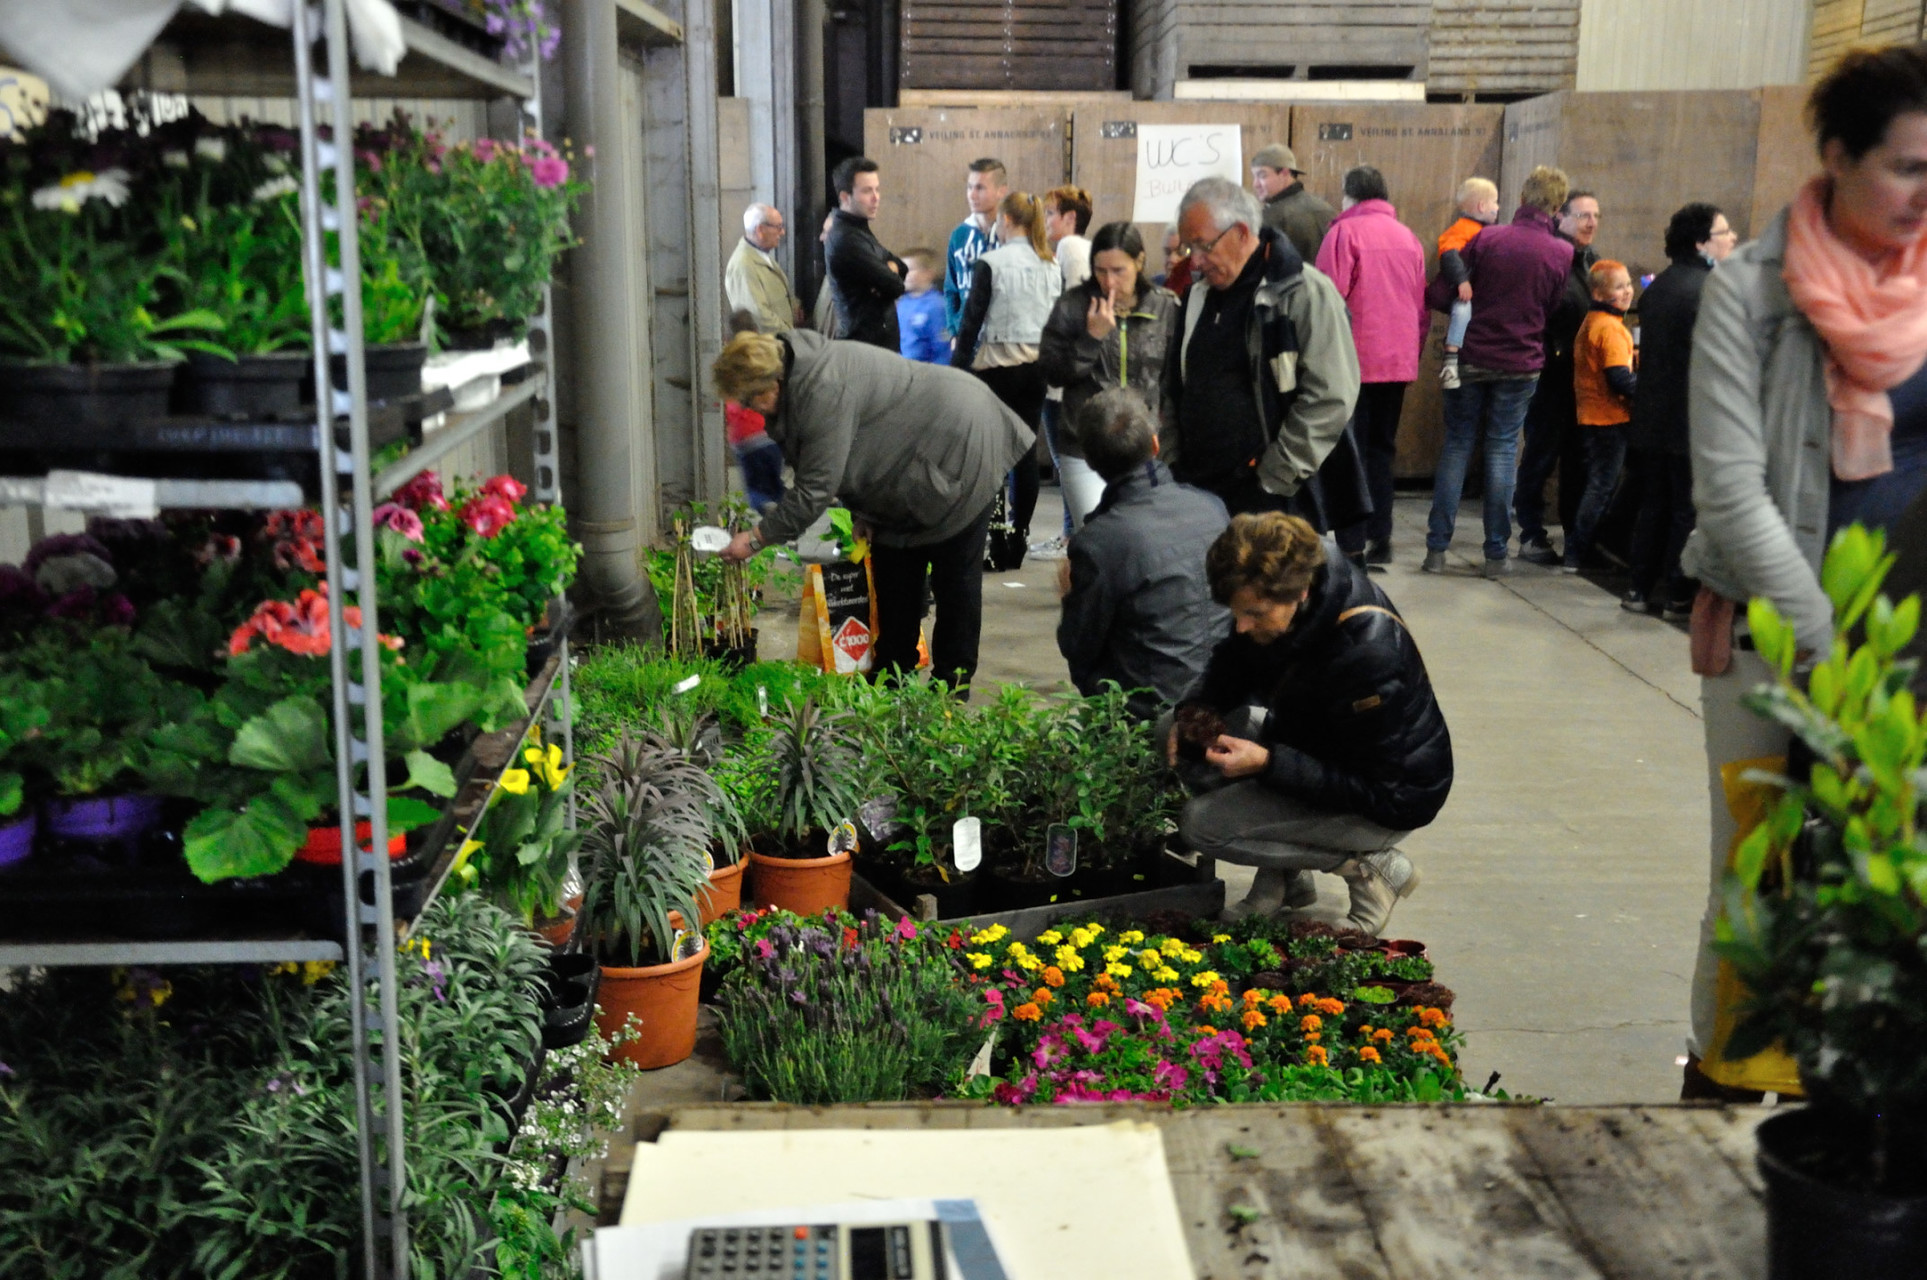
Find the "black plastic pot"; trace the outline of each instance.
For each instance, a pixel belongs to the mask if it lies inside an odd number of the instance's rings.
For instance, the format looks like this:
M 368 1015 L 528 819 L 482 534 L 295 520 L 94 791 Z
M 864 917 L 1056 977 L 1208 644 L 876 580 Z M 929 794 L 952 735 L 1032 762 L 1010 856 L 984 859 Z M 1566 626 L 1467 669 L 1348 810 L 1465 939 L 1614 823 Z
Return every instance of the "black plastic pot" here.
M 418 394 L 422 391 L 422 371 L 427 355 L 427 345 L 420 343 L 370 345 L 365 348 L 364 365 L 368 383 L 367 398 L 371 401 L 383 401 Z M 330 361 L 331 379 L 338 389 L 346 390 L 347 378 L 345 355 L 333 355 Z
M 526 654 L 526 669 L 530 678 L 538 674 L 555 652 L 562 639 L 570 633 L 576 618 L 574 607 L 565 596 L 550 604 L 546 617 L 546 627 L 530 637 Z
M 184 413 L 247 419 L 271 418 L 300 410 L 304 380 L 311 379 L 312 355 L 304 350 L 242 356 L 232 361 L 200 352 L 191 353 L 178 385 L 177 402 Z
M 888 886 L 885 892 L 901 906 L 913 911 L 916 897 L 925 894 L 933 896 L 937 903 L 937 919 L 956 919 L 971 915 L 979 909 L 979 890 L 980 876 L 979 872 L 955 873 L 947 883 L 937 875 L 920 875 L 913 869 L 902 873 L 890 868 L 885 878 Z
M 750 628 L 743 646 L 732 646 L 722 640 L 707 642 L 704 646 L 704 656 L 716 661 L 729 671 L 740 671 L 757 660 L 757 629 Z
M 1038 879 L 1025 879 L 1021 867 L 1011 868 L 992 868 L 982 877 L 977 896 L 977 909 L 987 913 L 996 913 L 1046 905 L 1054 898 L 1069 897 L 1065 881 L 1043 872 Z
M 546 1049 L 560 1049 L 578 1044 L 587 1036 L 595 1007 L 596 980 L 563 979 L 552 976 L 551 981 L 554 1003 L 545 1009 L 542 1042 Z
M 81 426 L 100 427 L 164 417 L 168 412 L 171 389 L 180 363 L 176 361 L 95 364 L 6 364 L 0 371 L 0 417 L 16 430 L 8 432 L 12 447 L 57 446 L 63 442 L 57 437 L 42 441 L 17 438 L 19 427 L 59 432 Z
M 1927 1253 L 1927 1189 L 1904 1195 L 1850 1189 L 1809 1172 L 1826 1164 L 1850 1129 L 1819 1109 L 1806 1107 L 1773 1115 L 1756 1129 L 1758 1167 L 1765 1183 L 1768 1226 L 1768 1280 L 1827 1280 L 1850 1277 L 1854 1280 L 1919 1280 Z M 1906 1151 L 1903 1157 L 1918 1164 L 1919 1151 Z

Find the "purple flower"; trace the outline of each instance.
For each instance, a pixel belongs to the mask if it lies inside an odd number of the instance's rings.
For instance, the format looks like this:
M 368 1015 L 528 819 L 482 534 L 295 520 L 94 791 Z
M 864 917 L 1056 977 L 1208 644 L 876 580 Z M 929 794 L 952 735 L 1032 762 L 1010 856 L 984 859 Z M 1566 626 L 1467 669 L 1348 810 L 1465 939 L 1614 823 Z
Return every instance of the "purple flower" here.
M 0 1061 L 0 1076 L 7 1077 L 11 1077 L 16 1074 L 13 1068 L 7 1063 Z
M 507 25 L 505 18 L 497 13 L 491 12 L 486 16 L 485 24 L 488 34 L 498 36 L 505 32 Z
M 1189 1069 L 1160 1059 L 1153 1071 L 1153 1080 L 1160 1087 L 1174 1092 L 1183 1089 L 1188 1081 Z
M 419 543 L 423 541 L 424 531 L 420 516 L 413 510 L 394 502 L 388 502 L 377 507 L 372 514 L 373 523 L 378 528 L 392 530 L 412 542 Z
M 447 976 L 447 970 L 439 959 L 429 959 L 424 966 L 424 972 L 430 981 L 434 997 L 437 1001 L 446 1003 L 446 993 L 443 985 Z
M 1086 1052 L 1093 1054 L 1101 1053 L 1107 1044 L 1108 1036 L 1094 1033 L 1081 1027 L 1074 1027 L 1072 1031 L 1072 1035 Z
M 544 156 L 536 159 L 530 164 L 530 175 L 536 186 L 546 189 L 552 189 L 565 183 L 569 176 L 569 167 L 566 161 L 558 157 Z
M 105 597 L 101 604 L 99 619 L 104 626 L 124 626 L 131 625 L 135 618 L 135 610 L 131 601 L 124 595 L 117 592 Z
M 83 533 L 53 535 L 43 538 L 31 548 L 23 563 L 23 568 L 30 574 L 36 575 L 41 565 L 50 559 L 76 555 L 88 555 L 111 564 L 111 553 L 98 539 Z

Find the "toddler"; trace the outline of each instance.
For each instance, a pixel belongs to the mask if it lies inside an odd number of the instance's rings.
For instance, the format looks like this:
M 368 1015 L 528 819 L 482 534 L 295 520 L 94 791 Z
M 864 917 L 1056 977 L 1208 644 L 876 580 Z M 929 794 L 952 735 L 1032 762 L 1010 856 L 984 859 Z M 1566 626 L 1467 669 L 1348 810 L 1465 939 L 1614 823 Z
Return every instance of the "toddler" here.
M 1439 271 L 1457 290 L 1457 299 L 1452 306 L 1444 347 L 1444 359 L 1441 369 L 1441 384 L 1446 390 L 1460 387 L 1458 356 L 1472 313 L 1472 292 L 1468 273 L 1459 252 L 1485 227 L 1496 221 L 1499 212 L 1498 193 L 1495 183 L 1480 177 L 1470 177 L 1461 184 L 1457 194 L 1457 205 L 1461 215 L 1438 237 Z
M 1587 462 L 1585 488 L 1573 527 L 1566 542 L 1563 571 L 1576 574 L 1587 563 L 1598 523 L 1610 504 L 1627 449 L 1627 431 L 1636 384 L 1636 356 L 1632 336 L 1623 318 L 1633 302 L 1634 290 L 1628 267 L 1616 261 L 1602 259 L 1590 269 L 1592 303 L 1574 342 L 1574 384 L 1578 420 L 1584 435 Z
M 945 330 L 946 317 L 944 297 L 938 285 L 933 253 L 926 249 L 912 249 L 901 255 L 906 265 L 905 292 L 897 301 L 901 354 L 907 358 L 924 362 L 949 364 L 951 352 L 949 337 Z

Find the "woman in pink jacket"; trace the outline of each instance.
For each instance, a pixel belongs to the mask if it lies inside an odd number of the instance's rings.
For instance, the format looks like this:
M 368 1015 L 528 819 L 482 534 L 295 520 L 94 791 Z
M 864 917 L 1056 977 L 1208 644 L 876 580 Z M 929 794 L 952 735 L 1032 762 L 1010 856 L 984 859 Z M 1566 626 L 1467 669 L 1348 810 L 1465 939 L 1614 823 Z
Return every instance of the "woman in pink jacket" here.
M 1425 251 L 1416 235 L 1397 220 L 1382 173 L 1370 166 L 1355 167 L 1344 176 L 1342 212 L 1332 222 L 1317 255 L 1316 267 L 1330 278 L 1347 303 L 1363 382 L 1352 425 L 1364 455 L 1373 513 L 1364 523 L 1337 531 L 1339 544 L 1355 561 L 1362 549 L 1365 565 L 1381 569 L 1391 563 L 1393 476 L 1399 422 L 1406 388 L 1417 376 L 1419 357 L 1431 323 L 1425 304 Z

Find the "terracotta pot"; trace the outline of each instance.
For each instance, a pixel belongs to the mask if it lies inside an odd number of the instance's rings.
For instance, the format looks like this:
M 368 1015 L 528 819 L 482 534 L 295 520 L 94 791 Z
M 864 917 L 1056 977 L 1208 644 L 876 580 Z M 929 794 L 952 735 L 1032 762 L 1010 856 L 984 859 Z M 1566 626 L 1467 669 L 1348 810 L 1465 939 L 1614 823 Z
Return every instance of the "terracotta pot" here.
M 298 861 L 315 865 L 340 866 L 342 847 L 340 827 L 336 825 L 310 827 L 306 843 L 294 854 Z M 387 846 L 391 861 L 400 857 L 406 852 L 406 836 L 402 832 L 391 836 Z M 356 823 L 356 837 L 359 842 L 372 838 L 372 823 L 365 821 Z
M 667 964 L 641 967 L 602 966 L 595 1022 L 603 1037 L 612 1039 L 621 1032 L 631 1014 L 635 1016 L 641 1037 L 624 1043 L 615 1054 L 646 1070 L 678 1064 L 691 1056 L 695 1047 L 702 971 L 709 951 L 706 941 L 694 956 Z
M 853 857 L 848 851 L 823 857 L 801 859 L 771 857 L 753 851 L 749 856 L 753 902 L 758 908 L 779 907 L 797 914 L 817 914 L 831 908 L 847 911 L 853 870 Z
M 706 929 L 709 924 L 741 906 L 743 877 L 746 870 L 746 862 L 740 858 L 732 865 L 716 868 L 709 873 L 710 886 L 701 905 L 700 926 Z
M 577 917 L 575 911 L 566 909 L 558 916 L 539 919 L 533 925 L 533 931 L 557 949 L 566 947 L 576 929 Z

